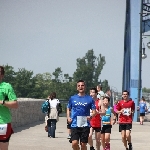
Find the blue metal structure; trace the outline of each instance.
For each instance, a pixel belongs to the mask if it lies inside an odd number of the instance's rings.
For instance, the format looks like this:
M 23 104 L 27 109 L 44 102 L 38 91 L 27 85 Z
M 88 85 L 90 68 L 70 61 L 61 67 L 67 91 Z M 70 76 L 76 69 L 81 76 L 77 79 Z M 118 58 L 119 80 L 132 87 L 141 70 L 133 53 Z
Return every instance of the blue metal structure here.
M 136 108 L 141 97 L 141 87 L 142 89 L 141 82 L 141 74 L 142 54 L 142 33 L 150 30 L 149 29 L 146 25 L 149 26 L 148 24 L 149 20 L 149 14 L 142 15 L 144 14 L 144 12 L 150 11 L 150 6 L 147 4 L 150 4 L 150 0 L 126 0 L 126 16 L 125 29 L 124 48 L 124 53 L 123 72 L 123 83 L 122 90 L 128 90 L 130 93 L 130 97 L 134 100 Z M 134 121 L 138 121 L 138 114 L 135 110 Z

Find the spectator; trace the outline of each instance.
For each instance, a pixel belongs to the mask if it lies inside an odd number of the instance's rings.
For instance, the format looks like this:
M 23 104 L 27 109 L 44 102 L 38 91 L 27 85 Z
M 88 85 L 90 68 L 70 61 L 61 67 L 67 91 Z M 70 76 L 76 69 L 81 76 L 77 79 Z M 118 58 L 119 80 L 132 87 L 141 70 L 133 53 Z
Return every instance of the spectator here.
M 58 120 L 58 110 L 57 108 L 59 103 L 60 103 L 58 99 L 56 99 L 56 93 L 54 92 L 52 92 L 49 97 L 50 109 L 50 110 L 48 114 L 47 121 L 48 133 L 48 137 L 55 138 L 56 123 Z

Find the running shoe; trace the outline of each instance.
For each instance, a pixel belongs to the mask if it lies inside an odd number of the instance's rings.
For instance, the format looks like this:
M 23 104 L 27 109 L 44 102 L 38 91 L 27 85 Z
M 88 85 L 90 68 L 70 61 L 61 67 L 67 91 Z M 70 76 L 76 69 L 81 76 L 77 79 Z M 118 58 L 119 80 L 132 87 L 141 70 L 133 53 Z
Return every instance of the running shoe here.
M 106 146 L 105 150 L 110 150 L 110 143 L 106 144 Z
M 131 143 L 127 144 L 129 145 L 129 150 L 133 150 L 132 144 Z
M 89 150 L 95 150 L 93 146 L 89 148 L 91 149 Z
M 71 139 L 71 135 L 68 135 L 67 139 Z

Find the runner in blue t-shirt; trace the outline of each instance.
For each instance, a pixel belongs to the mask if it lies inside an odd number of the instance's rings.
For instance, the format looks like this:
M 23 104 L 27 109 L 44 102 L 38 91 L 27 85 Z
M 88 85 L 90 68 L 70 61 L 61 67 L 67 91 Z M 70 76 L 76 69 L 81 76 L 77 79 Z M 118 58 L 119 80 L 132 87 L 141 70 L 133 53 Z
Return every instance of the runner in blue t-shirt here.
M 93 98 L 90 96 L 85 94 L 85 83 L 83 80 L 79 80 L 77 83 L 77 86 L 78 94 L 70 97 L 68 104 L 67 113 L 67 118 L 69 123 L 70 121 L 71 125 L 71 136 L 72 146 L 73 150 L 77 150 L 78 149 L 79 141 L 80 139 L 80 143 L 83 150 L 86 150 L 87 148 L 86 146 L 88 142 L 88 138 L 90 130 L 90 119 L 96 114 L 95 105 Z M 92 110 L 92 114 L 90 117 L 90 108 Z M 71 117 L 70 114 L 70 109 L 71 111 Z
M 140 112 L 140 123 L 142 126 L 144 121 L 145 115 L 146 110 L 147 112 L 147 106 L 146 105 L 145 98 L 143 96 L 141 100 L 139 103 L 138 109 Z

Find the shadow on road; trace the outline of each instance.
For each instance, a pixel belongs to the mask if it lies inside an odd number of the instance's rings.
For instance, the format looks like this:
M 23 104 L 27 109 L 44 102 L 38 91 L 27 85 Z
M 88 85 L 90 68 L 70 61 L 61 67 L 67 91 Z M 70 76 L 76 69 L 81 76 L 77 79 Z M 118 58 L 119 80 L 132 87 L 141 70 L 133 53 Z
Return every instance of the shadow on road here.
M 44 123 L 44 121 L 40 121 L 36 122 L 26 125 L 14 128 L 13 127 L 14 133 L 21 132 L 23 130 L 29 129 L 31 127 L 35 127 L 33 126 L 39 125 Z M 63 113 L 59 116 L 61 117 L 66 116 L 66 115 L 67 114 Z M 43 132 L 44 130 L 44 125 L 43 127 Z
M 29 129 L 31 127 L 35 127 L 33 126 L 39 125 L 44 123 L 44 121 L 40 121 L 30 124 L 18 127 L 17 128 L 13 128 L 14 132 L 14 133 L 21 132 L 23 130 Z M 44 127 L 43 130 L 44 132 Z

